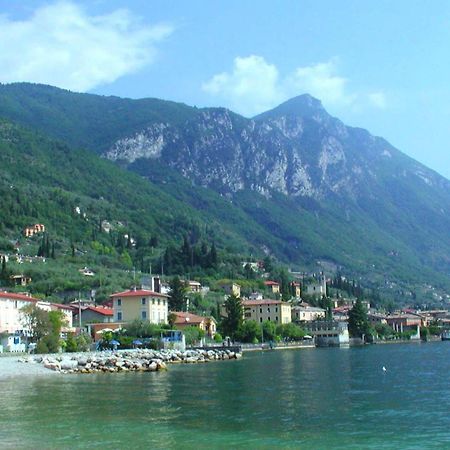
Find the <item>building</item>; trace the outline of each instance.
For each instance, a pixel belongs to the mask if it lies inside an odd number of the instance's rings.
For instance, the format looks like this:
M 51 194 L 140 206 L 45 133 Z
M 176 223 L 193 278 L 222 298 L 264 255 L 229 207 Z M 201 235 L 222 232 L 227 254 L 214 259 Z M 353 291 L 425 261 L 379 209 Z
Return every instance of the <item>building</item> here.
M 280 293 L 280 284 L 278 283 L 279 282 L 267 280 L 269 281 L 265 281 L 264 284 L 271 292 L 271 293 L 276 294 Z
M 114 318 L 114 312 L 113 308 L 102 306 L 93 306 L 95 305 L 82 306 L 81 304 L 78 306 L 73 306 L 73 310 L 74 318 L 77 324 L 81 323 L 81 327 L 88 323 L 109 323 L 113 322 Z
M 115 293 L 110 296 L 113 302 L 114 322 L 130 322 L 137 319 L 146 320 L 158 324 L 164 324 L 168 323 L 168 296 L 155 291 L 134 288 L 134 289 L 122 292 Z
M 25 274 L 21 274 L 19 275 L 12 275 L 10 278 L 12 282 L 13 282 L 15 286 L 20 286 L 24 287 L 32 281 L 32 279 L 31 278 L 24 275 Z
M 278 300 L 271 300 L 263 299 L 261 300 L 244 300 L 242 304 L 244 312 L 244 320 L 253 320 L 259 323 L 266 321 L 271 321 L 277 324 L 285 324 L 291 322 L 291 304 Z
M 0 292 L 0 333 L 15 334 L 19 334 L 27 331 L 23 322 L 23 316 L 20 310 L 25 306 L 30 304 L 36 304 L 38 300 L 26 294 L 20 294 L 5 292 Z
M 410 314 L 393 314 L 386 317 L 387 324 L 392 327 L 395 332 L 403 333 L 406 332 L 412 332 L 411 339 L 420 339 L 420 330 L 422 321 L 420 317 L 416 315 Z
M 305 323 L 305 329 L 315 340 L 316 346 L 349 346 L 349 341 L 348 322 L 336 321 L 319 320 Z
M 207 336 L 213 338 L 216 332 L 217 324 L 216 320 L 212 317 L 204 317 L 200 316 L 187 312 L 180 312 L 174 311 L 170 313 L 173 314 L 177 317 L 174 322 L 174 326 L 179 329 L 185 328 L 189 326 L 195 326 L 199 328 L 204 331 Z
M 35 234 L 45 232 L 45 225 L 41 224 L 34 224 L 33 226 L 27 227 L 26 227 L 24 231 L 24 235 L 27 237 L 30 237 L 34 235 Z
M 293 281 L 293 282 L 290 283 L 291 292 L 292 292 L 294 297 L 296 298 L 300 298 L 301 296 L 301 284 L 298 282 Z
M 300 305 L 292 307 L 292 320 L 298 322 L 296 321 L 305 322 L 309 322 L 325 318 L 326 314 L 326 310 L 322 308 L 305 305 Z
M 181 280 L 185 284 L 188 291 L 194 293 L 200 293 L 202 290 L 202 286 L 200 282 L 190 280 L 186 281 Z
M 308 283 L 305 288 L 305 292 L 303 292 L 307 295 L 314 296 L 320 296 L 326 295 L 327 290 L 326 285 L 326 280 L 325 276 L 321 275 L 318 281 L 316 281 L 312 283 Z
M 367 316 L 368 318 L 369 323 L 373 326 L 380 324 L 387 324 L 386 315 L 384 314 L 379 313 L 375 312 L 369 312 Z
M 235 295 L 236 297 L 240 297 L 241 295 L 241 287 L 239 284 L 233 283 L 227 283 L 229 284 L 224 284 L 221 286 L 227 295 Z
M 72 331 L 73 324 L 72 313 L 72 307 L 67 305 L 52 303 L 36 299 L 26 294 L 20 294 L 5 292 L 0 292 L 0 333 L 16 335 L 28 335 L 29 331 L 24 321 L 24 317 L 22 312 L 22 308 L 30 304 L 32 304 L 48 312 L 57 310 L 62 312 L 65 323 L 62 332 Z

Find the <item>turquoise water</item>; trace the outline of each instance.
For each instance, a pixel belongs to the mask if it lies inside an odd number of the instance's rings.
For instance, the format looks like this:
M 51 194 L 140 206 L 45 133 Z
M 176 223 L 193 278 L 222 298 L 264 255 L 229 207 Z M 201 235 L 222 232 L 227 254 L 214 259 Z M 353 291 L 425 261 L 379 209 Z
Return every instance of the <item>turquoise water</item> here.
M 128 373 L 93 375 L 73 375 L 0 380 L 0 447 L 45 449 L 76 448 L 82 449 L 117 448 L 226 448 L 365 449 L 450 449 L 450 342 L 437 343 L 398 345 L 378 345 L 362 348 L 340 349 L 305 349 L 246 354 L 242 360 L 193 365 L 170 366 L 168 372 L 150 373 Z

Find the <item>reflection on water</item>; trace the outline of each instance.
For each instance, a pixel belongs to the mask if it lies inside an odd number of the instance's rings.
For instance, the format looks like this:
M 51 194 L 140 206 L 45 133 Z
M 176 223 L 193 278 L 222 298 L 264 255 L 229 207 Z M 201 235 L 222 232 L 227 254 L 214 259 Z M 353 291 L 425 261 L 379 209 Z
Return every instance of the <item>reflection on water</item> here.
M 129 373 L 0 380 L 1 393 L 0 438 L 1 448 L 124 448 L 227 448 L 234 447 L 257 448 L 423 448 L 427 447 L 450 448 L 450 419 L 447 411 L 450 400 L 450 387 L 448 382 L 450 345 L 446 343 L 380 346 L 350 349 L 293 350 L 246 354 L 242 360 L 195 365 L 170 366 L 168 372 L 152 373 Z M 384 365 L 389 369 L 386 373 L 381 370 Z

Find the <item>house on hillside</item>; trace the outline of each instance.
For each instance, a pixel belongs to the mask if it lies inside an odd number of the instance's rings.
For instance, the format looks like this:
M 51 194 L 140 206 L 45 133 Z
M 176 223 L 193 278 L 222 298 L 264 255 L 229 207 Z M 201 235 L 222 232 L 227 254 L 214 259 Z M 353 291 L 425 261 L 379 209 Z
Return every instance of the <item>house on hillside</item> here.
M 289 285 L 293 294 L 294 297 L 296 298 L 300 298 L 301 296 L 301 284 L 298 282 L 292 281 Z
M 319 279 L 311 283 L 308 283 L 305 288 L 304 294 L 310 296 L 321 297 L 327 293 L 326 279 L 324 275 L 321 275 Z
M 213 338 L 216 332 L 217 324 L 216 320 L 212 317 L 204 317 L 200 316 L 187 312 L 182 312 L 172 311 L 171 314 L 175 314 L 176 318 L 174 322 L 174 326 L 179 329 L 185 328 L 189 326 L 194 326 L 199 328 L 204 331 L 207 336 Z
M 202 287 L 201 283 L 197 281 L 190 280 L 184 281 L 186 280 L 181 280 L 185 285 L 188 291 L 194 293 L 199 293 L 202 291 Z
M 127 291 L 115 293 L 110 296 L 113 302 L 114 317 L 114 321 L 119 322 L 130 322 L 136 319 L 145 320 L 158 324 L 166 324 L 168 321 L 168 296 L 155 291 L 135 288 Z
M 31 277 L 28 277 L 23 274 L 19 274 L 15 275 L 9 276 L 12 283 L 16 286 L 20 286 L 24 287 L 28 285 L 32 280 Z
M 227 295 L 235 295 L 236 297 L 240 297 L 241 295 L 241 287 L 239 284 L 235 283 L 226 283 L 221 285 L 222 289 L 224 290 Z
M 278 283 L 279 282 L 267 280 L 269 281 L 265 281 L 264 284 L 270 290 L 272 294 L 276 294 L 280 293 L 280 284 Z
M 46 232 L 45 231 L 45 225 L 41 224 L 34 224 L 33 226 L 27 227 L 24 230 L 24 234 L 26 237 L 30 237 L 38 233 Z

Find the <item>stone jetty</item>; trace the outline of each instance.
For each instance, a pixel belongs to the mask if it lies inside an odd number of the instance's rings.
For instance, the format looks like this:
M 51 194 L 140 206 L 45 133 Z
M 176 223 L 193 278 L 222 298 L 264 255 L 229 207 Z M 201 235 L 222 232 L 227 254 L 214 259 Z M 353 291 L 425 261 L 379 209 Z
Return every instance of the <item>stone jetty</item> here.
M 49 355 L 36 355 L 19 359 L 25 363 L 38 363 L 51 370 L 63 373 L 105 373 L 136 371 L 155 371 L 167 369 L 167 364 L 198 363 L 205 363 L 211 361 L 237 359 L 241 358 L 243 354 L 222 348 L 215 349 L 199 349 L 182 351 L 174 350 L 163 350 L 159 351 L 146 349 L 123 350 L 98 352 Z

